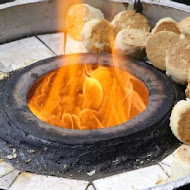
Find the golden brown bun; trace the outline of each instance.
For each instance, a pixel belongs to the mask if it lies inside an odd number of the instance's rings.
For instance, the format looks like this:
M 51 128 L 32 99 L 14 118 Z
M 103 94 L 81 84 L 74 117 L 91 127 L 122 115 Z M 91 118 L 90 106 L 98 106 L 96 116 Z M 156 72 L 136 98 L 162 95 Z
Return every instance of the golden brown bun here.
M 173 159 L 173 161 L 171 165 L 171 177 L 172 179 L 185 177 L 186 176 L 190 174 L 190 146 L 187 145 L 183 145 L 179 147 L 174 154 Z
M 93 20 L 89 22 L 86 23 L 83 29 L 82 34 L 82 41 L 87 50 L 90 52 L 98 53 L 99 52 L 111 52 L 115 38 L 115 32 L 113 27 L 111 23 L 104 19 L 100 19 L 98 20 Z
M 152 34 L 159 33 L 157 32 L 164 31 L 169 31 L 173 32 L 177 34 L 180 34 L 180 31 L 178 27 L 177 26 L 176 20 L 175 22 L 172 18 L 166 17 L 167 18 L 160 19 L 156 24 L 156 25 L 152 31 Z
M 126 30 L 121 30 L 117 35 L 115 41 L 114 48 L 117 54 L 122 54 L 133 57 L 137 59 L 140 59 L 144 57 L 145 55 L 145 48 L 148 40 L 150 36 L 150 32 L 142 31 L 144 30 L 134 29 L 124 29 Z
M 173 133 L 176 137 L 177 138 L 182 142 L 187 143 L 185 144 L 190 144 L 190 109 L 190 100 L 181 100 L 175 105 L 172 111 L 170 119 L 170 126 Z
M 181 29 L 189 29 L 190 31 L 190 16 L 189 16 L 185 18 L 179 22 L 178 22 L 177 26 Z
M 181 32 L 184 36 L 185 38 L 189 38 L 190 40 L 190 16 L 187 17 L 180 21 L 177 25 Z
M 190 40 L 186 39 L 176 38 L 170 44 L 168 50 L 166 54 L 166 67 L 167 75 L 168 75 L 176 82 L 184 85 L 187 84 L 187 81 L 189 77 L 190 69 Z
M 127 10 L 122 12 L 121 12 L 115 16 L 112 22 L 113 25 L 116 31 L 117 32 L 118 32 L 124 29 L 134 28 L 135 29 L 141 29 L 146 31 L 150 31 L 150 27 L 148 23 L 148 21 L 146 17 L 139 13 L 137 13 L 133 10 Z
M 171 41 L 176 38 L 178 38 L 180 37 L 176 34 L 172 32 L 168 31 L 162 31 L 157 33 L 156 33 L 151 36 L 150 37 L 147 43 L 146 50 L 147 56 L 154 66 L 162 70 L 166 70 L 165 62 L 166 52 Z
M 101 10 L 94 8 L 86 4 L 77 4 L 72 6 L 71 6 L 68 11 L 66 18 L 66 27 L 67 31 L 73 39 L 81 41 L 81 32 L 85 23 L 94 19 L 100 19 L 105 17 L 101 11 Z

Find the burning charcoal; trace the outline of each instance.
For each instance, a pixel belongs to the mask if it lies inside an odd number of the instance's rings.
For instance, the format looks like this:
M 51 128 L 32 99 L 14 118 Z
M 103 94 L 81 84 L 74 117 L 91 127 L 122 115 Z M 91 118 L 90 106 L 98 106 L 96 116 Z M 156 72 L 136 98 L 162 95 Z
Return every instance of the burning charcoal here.
M 132 28 L 137 29 L 141 29 L 146 31 L 150 31 L 150 27 L 148 23 L 148 21 L 146 17 L 139 13 L 137 13 L 133 10 L 127 10 L 122 12 L 121 12 L 115 16 L 112 22 L 113 25 L 116 31 L 117 32 L 121 31 L 120 30 Z
M 166 54 L 166 67 L 167 75 L 171 77 L 175 82 L 185 85 L 187 84 L 187 80 L 189 79 L 190 67 L 190 40 L 177 38 L 173 40 L 172 41 L 169 46 L 168 50 Z
M 98 53 L 103 52 L 111 52 L 112 46 L 113 48 L 113 44 L 115 37 L 115 32 L 113 27 L 107 20 L 103 19 L 97 20 L 97 19 L 86 23 L 83 29 L 82 34 L 82 41 L 87 50 L 90 52 Z
M 173 133 L 176 137 L 177 138 L 182 142 L 187 143 L 185 144 L 190 144 L 190 109 L 190 101 L 189 101 L 182 100 L 178 102 L 173 109 L 172 112 L 170 119 L 170 126 Z
M 117 34 L 114 46 L 115 51 L 119 54 L 122 54 L 133 57 L 137 59 L 142 59 L 144 56 L 145 58 L 145 48 L 147 44 L 147 42 L 150 36 L 150 33 L 142 30 L 134 29 L 126 29 L 121 31 Z
M 177 34 L 180 34 L 180 31 L 178 27 L 177 26 L 177 22 L 172 19 L 172 18 L 167 17 L 162 19 L 161 19 L 157 22 L 155 27 L 153 28 L 152 33 L 153 34 L 157 33 L 161 31 L 169 31 L 173 32 Z
M 180 21 L 177 25 L 181 32 L 184 36 L 186 38 L 190 39 L 190 16 L 187 17 Z
M 76 4 L 78 5 L 73 5 L 68 11 L 66 19 L 66 27 L 68 34 L 70 34 L 71 37 L 76 40 L 81 40 L 81 32 L 85 23 L 92 20 L 96 19 L 100 19 L 105 17 L 104 16 L 102 12 L 98 9 L 92 7 L 86 4 Z
M 151 61 L 154 66 L 162 70 L 166 70 L 165 62 L 166 52 L 171 41 L 172 40 L 176 38 L 179 38 L 178 35 L 172 32 L 167 31 L 163 31 L 152 35 L 149 39 L 147 43 L 146 50 L 147 56 L 150 61 Z
M 172 179 L 184 177 L 190 174 L 190 146 L 186 145 L 182 145 L 182 146 L 178 148 L 176 152 L 174 154 L 173 161 L 171 165 L 171 177 Z

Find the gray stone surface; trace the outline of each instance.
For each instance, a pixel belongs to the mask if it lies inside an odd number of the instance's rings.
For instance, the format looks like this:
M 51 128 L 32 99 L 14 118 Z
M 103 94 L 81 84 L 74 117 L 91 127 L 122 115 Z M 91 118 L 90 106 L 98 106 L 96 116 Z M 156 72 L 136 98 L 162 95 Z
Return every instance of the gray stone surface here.
M 163 182 L 167 180 L 169 178 L 159 165 L 155 165 L 153 166 L 152 166 L 136 170 L 133 171 L 120 174 L 106 178 L 97 180 L 93 182 L 95 186 L 96 190 L 115 190 L 119 188 L 119 190 L 126 190 L 139 189 L 143 189 L 155 186 L 158 184 Z
M 21 40 L 1 45 L 0 46 L 0 62 L 10 71 L 12 71 L 23 67 L 31 64 L 40 60 L 45 59 L 50 57 L 55 56 L 49 49 L 36 38 L 34 37 L 30 37 L 32 38 L 28 38 Z
M 9 164 L 1 160 L 0 165 L 0 178 L 6 175 L 15 169 Z
M 85 190 L 96 190 L 93 185 L 89 185 L 87 189 Z
M 29 173 L 25 172 L 27 173 L 21 173 L 19 176 L 10 188 L 10 190 L 85 190 L 87 187 L 89 182 L 88 181 L 74 180 L 69 179 L 61 178 L 56 177 L 39 175 Z
M 20 171 L 16 170 L 14 170 L 14 171 L 8 174 L 1 178 L 0 179 L 0 188 L 5 189 L 9 188 L 17 177 L 19 175 Z
M 0 72 L 9 72 L 7 68 L 1 63 L 0 64 Z
M 64 33 L 56 33 L 52 34 L 40 35 L 37 37 L 39 38 L 54 52 L 55 52 L 56 55 L 63 55 L 64 53 Z
M 73 39 L 68 35 L 67 38 L 66 48 L 66 52 L 65 52 L 66 54 L 81 53 L 86 53 L 87 51 L 82 42 L 81 41 L 77 41 Z
M 173 160 L 173 154 L 172 154 L 168 156 L 159 163 L 161 166 L 165 171 L 168 175 L 170 178 L 171 174 L 171 164 Z

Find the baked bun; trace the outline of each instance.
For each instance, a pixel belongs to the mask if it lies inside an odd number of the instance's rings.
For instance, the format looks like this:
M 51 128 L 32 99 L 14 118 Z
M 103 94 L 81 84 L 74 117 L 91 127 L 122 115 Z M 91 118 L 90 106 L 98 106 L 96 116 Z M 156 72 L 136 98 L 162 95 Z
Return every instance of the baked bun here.
M 179 147 L 174 154 L 173 159 L 173 161 L 171 165 L 171 178 L 179 178 L 184 177 L 190 174 L 190 146 L 186 145 L 183 145 Z
M 172 32 L 168 31 L 163 31 L 156 33 L 150 36 L 147 43 L 146 50 L 147 56 L 154 66 L 162 70 L 166 70 L 165 62 L 166 52 L 171 41 L 176 38 L 178 38 L 180 37 L 176 34 Z
M 121 12 L 116 15 L 113 20 L 112 23 L 114 27 L 116 32 L 118 32 L 124 29 L 128 29 L 131 28 L 144 30 L 146 31 L 150 31 L 150 25 L 149 27 L 148 21 L 146 17 L 139 13 L 137 13 L 133 10 L 127 10 L 122 12 Z
M 181 32 L 184 36 L 185 38 L 189 38 L 190 40 L 190 16 L 187 17 L 180 21 L 177 25 Z
M 94 19 L 100 19 L 105 17 L 101 11 L 101 10 L 94 8 L 86 4 L 77 4 L 72 6 L 71 6 L 68 11 L 66 18 L 66 27 L 68 34 L 70 34 L 71 37 L 76 40 L 81 40 L 81 32 L 85 23 Z
M 188 29 L 190 32 L 190 16 L 189 16 L 185 18 L 179 22 L 178 23 L 177 25 L 179 29 Z
M 187 81 L 189 77 L 190 69 L 190 40 L 178 38 L 176 39 L 174 39 L 170 44 L 168 50 L 166 54 L 166 67 L 167 75 L 169 75 L 174 81 L 183 85 L 187 84 Z
M 185 144 L 190 144 L 190 109 L 190 101 L 188 100 L 181 100 L 175 105 L 172 111 L 170 119 L 170 126 L 173 133 L 176 137 L 178 139 L 182 142 L 187 143 Z
M 86 23 L 83 29 L 82 34 L 82 41 L 87 50 L 90 52 L 98 53 L 99 52 L 111 52 L 115 38 L 115 32 L 113 27 L 111 23 L 104 19 L 100 19 L 98 20 L 94 20 Z
M 180 33 L 180 31 L 178 27 L 177 26 L 177 22 L 172 19 L 173 18 L 167 17 L 162 19 L 161 19 L 157 22 L 155 27 L 153 28 L 152 33 L 153 34 L 157 33 L 161 31 L 170 31 L 175 33 L 179 35 Z
M 189 98 L 190 100 L 190 80 L 188 80 L 188 84 L 185 91 L 186 97 L 187 98 Z
M 148 40 L 150 36 L 150 32 L 142 31 L 144 30 L 132 29 L 124 29 L 126 30 L 122 30 L 117 34 L 114 45 L 115 52 L 118 54 L 123 54 L 134 58 L 139 59 L 143 58 L 146 54 L 145 53 L 145 48 Z

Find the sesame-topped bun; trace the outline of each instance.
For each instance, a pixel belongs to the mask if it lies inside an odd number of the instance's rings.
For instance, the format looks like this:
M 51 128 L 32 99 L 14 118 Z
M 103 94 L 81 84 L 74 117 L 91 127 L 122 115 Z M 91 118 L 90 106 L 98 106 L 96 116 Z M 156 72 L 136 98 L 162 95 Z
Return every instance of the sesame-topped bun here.
M 190 40 L 186 39 L 176 38 L 178 39 L 174 39 L 170 44 L 168 50 L 166 54 L 166 67 L 167 75 L 168 75 L 176 82 L 184 85 L 187 84 L 187 80 L 189 79 L 190 67 Z
M 184 177 L 190 174 L 190 146 L 186 145 L 183 145 L 179 147 L 174 154 L 173 159 L 173 161 L 171 165 L 171 177 L 172 179 Z
M 189 16 L 185 18 L 179 22 L 178 22 L 177 26 L 181 29 L 189 29 L 190 31 L 190 16 Z
M 190 40 L 190 16 L 187 17 L 180 21 L 177 25 L 181 32 L 184 36 L 185 38 L 189 38 Z
M 98 53 L 99 52 L 111 52 L 115 38 L 115 32 L 113 27 L 111 23 L 104 19 L 100 19 L 98 20 L 94 20 L 86 23 L 83 29 L 82 34 L 82 41 L 87 50 L 90 52 Z
M 153 34 L 157 33 L 161 31 L 170 31 L 175 33 L 179 35 L 180 34 L 180 30 L 178 29 L 176 21 L 175 21 L 171 18 L 170 17 L 166 17 L 166 18 L 161 19 L 157 22 L 155 27 L 153 28 L 152 33 Z
M 144 30 L 132 29 L 124 29 L 126 30 L 122 30 L 117 34 L 114 46 L 114 48 L 117 54 L 122 54 L 133 57 L 133 58 L 140 59 L 144 57 L 145 55 L 145 48 L 148 40 L 150 36 L 150 32 L 142 31 Z
M 190 123 L 190 101 L 185 100 L 181 100 L 175 105 L 172 111 L 170 119 L 170 126 L 173 133 L 176 137 L 176 138 L 182 142 L 187 143 L 185 144 L 190 144 L 190 127 L 189 129 Z
M 166 70 L 165 61 L 166 56 L 166 52 L 171 41 L 176 38 L 178 38 L 180 37 L 176 34 L 172 32 L 168 31 L 162 31 L 157 33 L 156 33 L 150 36 L 147 43 L 146 50 L 147 56 L 154 66 L 162 70 Z
M 150 26 L 149 26 L 147 18 L 143 15 L 139 13 L 137 13 L 133 10 L 127 10 L 122 12 L 121 12 L 116 15 L 113 20 L 112 23 L 116 31 L 117 32 L 118 32 L 124 29 L 127 29 L 131 28 L 144 30 L 146 31 L 150 31 Z
M 94 8 L 86 4 L 77 4 L 72 6 L 71 6 L 68 11 L 66 18 L 66 27 L 67 31 L 73 39 L 77 40 L 81 40 L 81 32 L 85 23 L 92 20 L 96 19 L 100 19 L 105 17 L 101 11 L 101 10 Z

